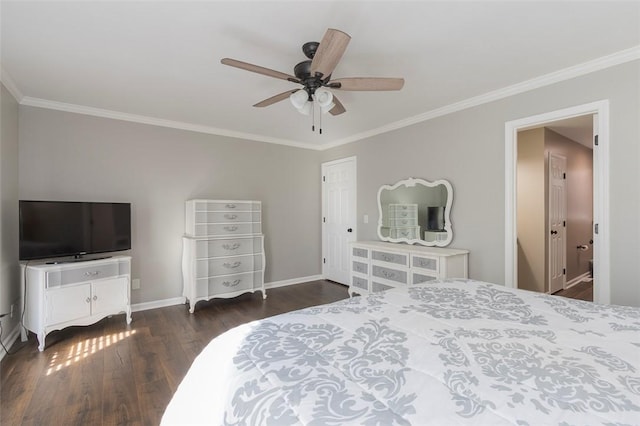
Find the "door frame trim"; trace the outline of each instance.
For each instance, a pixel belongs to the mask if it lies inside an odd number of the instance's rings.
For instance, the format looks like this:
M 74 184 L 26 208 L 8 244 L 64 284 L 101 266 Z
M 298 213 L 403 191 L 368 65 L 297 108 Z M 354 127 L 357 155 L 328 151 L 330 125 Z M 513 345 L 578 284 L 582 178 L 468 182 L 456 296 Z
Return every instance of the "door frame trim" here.
M 567 161 L 567 157 L 556 153 L 550 150 L 546 161 L 548 165 L 547 174 L 548 181 L 547 185 L 547 208 L 545 212 L 546 222 L 545 244 L 547 265 L 546 276 L 548 284 L 547 293 L 553 294 L 551 283 L 552 268 L 551 255 L 551 237 L 549 232 L 551 229 L 551 203 L 552 199 L 551 186 L 551 157 L 561 158 L 564 162 L 565 167 L 564 172 L 566 172 Z M 562 240 L 562 257 L 563 263 L 562 267 L 566 270 L 567 266 L 567 229 L 565 225 L 562 229 L 564 234 Z M 567 215 L 568 200 L 566 180 L 564 180 L 563 198 L 562 201 L 566 221 Z M 562 286 L 560 290 L 556 290 L 556 292 L 566 288 L 566 274 L 562 275 Z
M 326 258 L 326 227 L 322 218 L 326 216 L 326 194 L 322 179 L 325 174 L 325 171 L 327 167 L 346 162 L 352 162 L 355 170 L 354 176 L 352 201 L 353 203 L 353 224 L 352 228 L 356 241 L 358 233 L 357 227 L 358 223 L 357 204 L 357 156 L 352 156 L 321 163 L 321 170 L 320 178 L 321 188 L 321 246 L 322 244 L 321 254 L 322 258 Z M 321 258 L 322 277 L 326 280 L 325 268 L 325 264 Z
M 598 147 L 594 147 L 593 176 L 594 180 L 593 203 L 593 222 L 599 226 L 598 234 L 594 234 L 594 301 L 603 304 L 609 304 L 611 299 L 610 284 L 610 230 L 609 215 L 610 209 L 609 190 L 609 100 L 607 99 L 505 122 L 505 287 L 517 288 L 517 246 L 516 207 L 517 135 L 518 131 L 542 126 L 553 121 L 580 116 L 597 114 L 599 142 Z

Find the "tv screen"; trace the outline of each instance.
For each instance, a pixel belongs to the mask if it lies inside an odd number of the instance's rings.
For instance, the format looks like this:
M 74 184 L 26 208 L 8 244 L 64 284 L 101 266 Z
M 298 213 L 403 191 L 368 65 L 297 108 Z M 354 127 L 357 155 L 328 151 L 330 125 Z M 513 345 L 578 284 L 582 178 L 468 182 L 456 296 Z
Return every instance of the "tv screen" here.
M 36 201 L 20 200 L 19 205 L 19 260 L 26 260 L 109 252 L 131 249 L 131 220 L 130 203 L 86 202 L 44 201 Z

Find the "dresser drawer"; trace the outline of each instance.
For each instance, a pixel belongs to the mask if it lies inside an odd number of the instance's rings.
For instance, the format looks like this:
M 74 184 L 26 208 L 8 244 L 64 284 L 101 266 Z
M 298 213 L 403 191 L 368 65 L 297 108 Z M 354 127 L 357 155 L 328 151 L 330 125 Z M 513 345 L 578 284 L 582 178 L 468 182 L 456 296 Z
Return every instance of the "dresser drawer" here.
M 352 286 L 355 287 L 366 290 L 368 290 L 368 281 L 365 279 L 359 277 L 353 276 L 352 277 Z
M 423 256 L 419 256 L 413 255 L 412 258 L 412 267 L 422 269 L 430 272 L 437 276 L 439 272 L 439 263 L 438 258 L 432 257 Z
M 369 250 L 363 248 L 359 248 L 355 247 L 352 250 L 352 254 L 354 257 L 358 257 L 368 259 L 369 255 Z
M 390 237 L 393 238 L 420 239 L 420 226 L 415 227 L 408 227 L 394 228 L 390 228 Z
M 418 221 L 417 217 L 413 216 L 415 217 L 408 217 L 390 218 L 386 221 L 388 221 L 388 226 L 391 227 L 414 227 L 418 225 Z
M 114 262 L 106 264 L 89 266 L 55 271 L 50 271 L 46 273 L 46 286 L 48 288 L 61 286 L 111 277 L 119 276 L 120 272 L 119 264 Z
M 372 282 L 372 292 L 375 292 L 388 290 L 394 288 L 393 286 L 376 282 Z
M 418 212 L 417 204 L 388 204 L 388 210 L 389 217 L 393 218 L 400 217 L 417 217 L 417 210 Z
M 374 260 L 387 262 L 405 266 L 408 266 L 408 255 L 404 254 L 391 253 L 374 250 L 372 252 L 372 259 Z
M 193 297 L 203 297 L 211 295 L 221 295 L 228 293 L 240 292 L 254 289 L 262 286 L 262 272 L 252 272 L 200 279 L 196 280 L 196 293 Z
M 261 212 L 259 211 L 250 212 L 244 211 L 231 211 L 227 212 L 195 212 L 195 220 L 196 224 L 217 223 L 228 223 L 251 222 L 260 222 L 261 218 Z
M 391 281 L 406 284 L 408 283 L 408 276 L 407 271 L 398 270 L 390 268 L 380 266 L 376 265 L 372 265 L 372 276 L 385 279 Z
M 195 255 L 196 259 L 224 256 L 251 254 L 262 252 L 262 237 L 254 237 L 252 238 L 222 239 L 202 240 L 196 240 L 195 245 Z
M 253 202 L 242 202 L 244 201 L 237 202 L 229 201 L 231 202 L 217 201 L 199 201 L 195 203 L 195 209 L 196 213 L 203 211 L 207 212 L 214 211 L 228 212 L 247 211 L 261 211 L 261 204 Z
M 261 234 L 261 224 L 259 221 L 254 223 L 221 224 L 195 224 L 195 236 L 232 235 Z
M 238 256 L 217 258 L 203 259 L 196 260 L 196 279 L 205 278 L 214 276 L 234 274 L 254 271 L 262 269 L 262 255 L 249 255 L 245 256 Z
M 352 263 L 352 271 L 355 272 L 363 274 L 368 274 L 368 264 L 360 262 L 354 261 Z
M 418 284 L 430 281 L 433 281 L 437 279 L 437 277 L 413 272 L 412 275 L 412 284 Z

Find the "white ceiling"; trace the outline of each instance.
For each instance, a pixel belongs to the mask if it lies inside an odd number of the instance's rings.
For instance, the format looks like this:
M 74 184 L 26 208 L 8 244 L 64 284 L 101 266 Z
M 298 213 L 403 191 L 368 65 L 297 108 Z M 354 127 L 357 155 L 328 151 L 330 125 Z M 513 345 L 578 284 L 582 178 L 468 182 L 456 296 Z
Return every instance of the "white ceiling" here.
M 459 2 L 321 1 L 111 2 L 1 1 L 1 62 L 4 82 L 11 81 L 14 91 L 24 96 L 21 103 L 82 111 L 99 109 L 101 114 L 222 134 L 316 148 L 359 138 L 383 128 L 397 127 L 442 108 L 621 51 L 638 48 L 640 44 L 640 2 L 538 2 Z M 401 92 L 336 92 L 348 112 L 339 116 L 323 116 L 323 135 L 311 131 L 310 118 L 300 115 L 287 100 L 266 108 L 253 108 L 252 104 L 298 85 L 219 64 L 222 57 L 229 57 L 292 74 L 294 65 L 305 59 L 300 46 L 307 41 L 319 41 L 328 27 L 345 31 L 353 38 L 333 74 L 334 78 L 359 76 L 404 77 L 406 82 Z
M 593 115 L 586 115 L 557 121 L 544 125 L 548 128 L 562 135 L 591 149 L 593 149 Z

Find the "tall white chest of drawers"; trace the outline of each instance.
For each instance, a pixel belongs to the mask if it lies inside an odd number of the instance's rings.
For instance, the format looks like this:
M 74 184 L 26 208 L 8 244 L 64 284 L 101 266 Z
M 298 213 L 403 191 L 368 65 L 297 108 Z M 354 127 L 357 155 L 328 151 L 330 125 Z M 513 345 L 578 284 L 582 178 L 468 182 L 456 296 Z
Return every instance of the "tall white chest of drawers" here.
M 261 217 L 261 201 L 214 200 L 196 199 L 186 201 L 186 232 L 183 238 L 183 256 L 182 260 L 183 280 L 183 296 L 188 300 L 192 314 L 197 302 L 214 298 L 230 298 L 245 293 L 260 290 L 266 299 L 264 281 L 265 259 Z
M 357 293 L 363 295 L 396 287 L 427 282 L 433 280 L 451 278 L 468 278 L 468 251 L 459 249 L 429 247 L 374 241 L 367 242 L 361 241 L 352 243 L 351 248 L 351 276 L 349 288 L 349 294 Z

